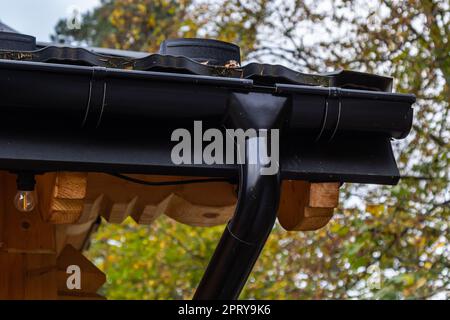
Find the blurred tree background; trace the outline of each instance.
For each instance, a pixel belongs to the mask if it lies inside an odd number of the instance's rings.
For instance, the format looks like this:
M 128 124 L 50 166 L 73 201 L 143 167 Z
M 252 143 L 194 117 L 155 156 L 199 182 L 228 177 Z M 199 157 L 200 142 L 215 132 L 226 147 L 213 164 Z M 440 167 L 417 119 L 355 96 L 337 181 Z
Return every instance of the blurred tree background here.
M 183 37 L 210 37 L 236 43 L 241 46 L 245 59 L 283 64 L 303 72 L 323 72 L 342 68 L 394 76 L 396 91 L 414 93 L 417 97 L 413 130 L 407 140 L 394 142 L 397 160 L 403 178 L 396 187 L 345 185 L 341 192 L 341 205 L 331 222 L 324 228 L 314 232 L 296 233 L 287 232 L 276 226 L 240 298 L 275 299 L 370 298 L 397 299 L 450 298 L 450 165 L 450 130 L 449 126 L 450 76 L 450 0 L 299 1 L 257 0 L 102 0 L 99 7 L 84 14 L 80 30 L 68 30 L 63 19 L 56 26 L 54 38 L 72 43 L 155 52 L 164 38 Z M 185 226 L 163 217 L 150 226 L 139 226 L 129 221 L 119 226 L 104 224 L 94 238 L 88 254 L 109 277 L 102 293 L 111 299 L 142 299 L 191 298 L 224 227 L 200 228 Z M 373 284 L 378 271 L 380 271 L 380 287 Z

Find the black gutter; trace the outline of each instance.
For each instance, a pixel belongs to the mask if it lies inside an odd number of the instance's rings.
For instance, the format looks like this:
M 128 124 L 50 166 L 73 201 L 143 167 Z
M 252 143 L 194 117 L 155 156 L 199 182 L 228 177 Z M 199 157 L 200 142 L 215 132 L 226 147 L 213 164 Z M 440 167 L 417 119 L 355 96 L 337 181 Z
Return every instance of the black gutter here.
M 388 139 L 404 137 L 411 129 L 413 95 L 346 89 L 280 84 L 273 87 L 255 85 L 253 80 L 180 74 L 109 69 L 105 68 L 4 60 L 0 60 L 0 168 L 8 169 L 21 168 L 53 171 L 62 170 L 212 176 L 237 176 L 237 167 L 233 165 L 184 165 L 174 166 L 170 159 L 170 129 L 174 127 L 192 128 L 193 120 L 203 120 L 206 126 L 221 128 L 228 109 L 228 102 L 233 92 L 265 94 L 269 97 L 280 96 L 288 98 L 289 109 L 281 153 L 282 179 L 296 179 L 387 184 L 396 184 L 399 175 Z
M 324 126 L 330 126 L 324 129 L 335 133 L 346 132 L 373 133 L 395 138 L 402 138 L 409 132 L 412 122 L 412 105 L 415 96 L 409 95 L 335 88 L 277 84 L 275 88 L 254 86 L 252 80 L 166 73 L 122 70 L 94 67 L 72 66 L 42 63 L 0 60 L 0 84 L 1 104 L 4 109 L 22 108 L 17 120 L 7 119 L 11 121 L 22 121 L 28 116 L 34 121 L 49 119 L 53 121 L 61 117 L 65 122 L 65 126 L 81 127 L 89 123 L 96 127 L 108 125 L 108 121 L 119 118 L 122 125 L 126 124 L 130 125 L 136 118 L 181 120 L 187 124 L 194 120 L 213 120 L 212 124 L 219 128 L 226 111 L 226 105 L 230 92 L 261 92 L 289 97 L 292 101 L 292 115 L 289 120 L 289 131 L 305 131 L 310 135 L 319 135 Z

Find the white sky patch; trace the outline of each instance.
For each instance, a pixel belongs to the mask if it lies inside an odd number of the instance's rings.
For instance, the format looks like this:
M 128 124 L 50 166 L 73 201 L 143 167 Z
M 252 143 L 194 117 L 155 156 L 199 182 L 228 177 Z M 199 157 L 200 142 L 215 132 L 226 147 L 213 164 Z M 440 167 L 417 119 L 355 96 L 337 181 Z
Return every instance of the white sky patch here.
M 42 41 L 46 42 L 50 41 L 50 36 L 53 32 L 56 25 L 59 19 L 68 17 L 68 8 L 75 6 L 83 12 L 91 9 L 100 4 L 100 0 L 42 0 L 38 1 L 34 0 L 17 0 L 13 1 L 0 1 L 0 21 L 14 29 L 22 33 L 32 35 L 36 37 L 38 41 Z

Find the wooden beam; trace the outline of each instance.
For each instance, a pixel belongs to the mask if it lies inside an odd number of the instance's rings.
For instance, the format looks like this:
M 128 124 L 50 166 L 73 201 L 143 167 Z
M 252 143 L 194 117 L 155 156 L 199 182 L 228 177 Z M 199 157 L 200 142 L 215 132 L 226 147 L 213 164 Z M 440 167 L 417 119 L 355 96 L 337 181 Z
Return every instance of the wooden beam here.
M 162 186 L 155 187 L 142 185 L 119 179 L 105 174 L 89 173 L 86 199 L 86 203 L 91 203 L 101 195 L 111 204 L 100 213 L 109 223 L 121 223 L 130 215 L 138 224 L 150 224 L 161 215 L 165 214 L 181 223 L 198 226 L 212 226 L 226 223 L 233 214 L 237 199 L 234 185 L 223 182 L 206 183 L 186 185 Z M 191 177 L 154 176 L 147 175 L 132 175 L 132 177 L 151 182 L 191 179 Z
M 0 252 L 0 299 L 14 300 L 43 299 L 57 299 L 56 276 L 55 263 L 56 265 L 56 255 L 48 254 L 43 254 Z
M 40 211 L 44 221 L 57 225 L 86 225 L 82 217 L 88 214 L 93 222 L 99 214 L 110 223 L 121 223 L 130 215 L 138 224 L 150 224 L 161 215 L 165 214 L 181 223 L 198 226 L 212 226 L 226 223 L 231 217 L 234 211 L 237 200 L 235 186 L 224 182 L 198 184 L 163 186 L 153 187 L 134 183 L 105 174 L 97 173 L 55 172 L 36 176 Z M 146 181 L 157 182 L 171 180 L 180 180 L 191 179 L 192 177 L 137 175 L 131 176 Z M 57 243 L 58 253 L 68 242 L 63 233 L 69 228 L 57 227 Z M 84 236 L 77 234 L 77 243 Z M 73 242 L 72 243 L 78 249 L 79 245 Z M 204 196 L 209 194 L 215 196 Z
M 282 187 L 280 203 L 278 214 L 278 219 L 283 228 L 289 231 L 306 231 L 319 229 L 327 224 L 333 215 L 334 208 L 338 206 L 339 192 L 339 183 L 311 183 L 303 181 L 286 180 L 282 182 Z
M 67 245 L 58 257 L 57 262 L 57 277 L 58 295 L 64 297 L 73 296 L 95 297 L 98 290 L 106 281 L 106 275 L 102 272 L 92 263 L 78 251 L 70 245 Z M 69 266 L 76 266 L 79 270 L 80 286 L 78 287 L 72 288 L 68 286 L 68 282 L 71 282 L 70 277 L 74 275 L 76 271 L 70 271 Z
M 56 243 L 57 253 L 59 254 L 65 246 L 69 244 L 79 251 L 85 250 L 85 246 L 89 241 L 89 237 L 91 232 L 95 231 L 94 224 L 96 223 L 101 211 L 102 212 L 110 212 L 111 202 L 103 195 L 101 195 L 92 202 L 86 202 L 84 205 L 82 214 L 76 223 L 65 225 L 67 224 L 56 225 Z
M 0 200 L 2 204 L 0 208 L 0 242 L 2 249 L 10 252 L 33 253 L 42 253 L 55 254 L 55 230 L 53 225 L 43 221 L 39 205 L 32 212 L 21 212 L 16 209 L 13 203 L 13 200 L 17 191 L 16 182 L 16 175 L 2 171 L 0 174 L 1 183 L 0 188 Z
M 204 227 L 224 224 L 230 220 L 235 210 L 235 204 L 227 206 L 207 206 L 194 204 L 175 194 L 172 194 L 159 204 L 153 211 L 160 214 L 163 213 L 179 222 L 193 226 L 200 226 Z
M 49 173 L 42 175 L 36 177 L 37 183 L 37 189 L 39 196 L 44 220 L 54 224 L 69 224 L 77 222 L 82 213 L 86 194 L 87 182 L 87 173 L 71 172 L 59 172 L 55 173 Z
M 55 229 L 53 225 L 43 221 L 40 210 L 38 205 L 32 212 L 23 213 L 17 210 L 12 203 L 17 190 L 15 175 L 1 171 L 0 176 L 0 299 L 57 299 L 56 271 Z
M 80 221 L 82 216 L 90 215 L 92 223 L 98 214 L 111 223 L 122 223 L 129 215 L 139 224 L 150 224 L 161 215 L 164 214 L 182 223 L 195 226 L 212 226 L 226 223 L 233 215 L 237 200 L 235 186 L 227 183 L 212 183 L 154 187 L 137 184 L 104 174 L 96 173 L 61 173 L 45 174 L 39 179 L 38 184 L 42 200 L 44 219 L 55 224 L 80 225 L 87 226 L 85 222 Z M 332 216 L 333 210 L 338 204 L 338 183 L 310 183 L 302 181 L 284 181 L 280 200 L 279 221 L 287 230 L 313 230 L 321 227 L 327 223 Z M 153 182 L 189 179 L 191 177 L 181 177 L 138 175 L 131 175 L 135 178 Z M 82 234 L 78 233 L 76 237 L 72 237 L 72 244 L 79 248 L 80 243 L 84 243 Z M 58 237 L 58 253 L 68 241 L 59 241 L 64 237 Z M 58 234 L 65 233 L 59 228 Z M 80 226 L 72 229 L 79 230 Z
M 85 241 L 87 231 L 96 219 L 102 206 L 101 197 L 83 215 L 77 213 L 77 224 L 68 225 L 58 223 L 66 223 L 71 220 L 64 216 L 70 216 L 72 206 L 65 207 L 61 210 L 55 210 L 54 199 L 67 199 L 80 200 L 84 199 L 85 180 L 82 175 L 61 173 L 46 174 L 39 178 L 36 186 L 39 205 L 33 211 L 24 213 L 19 211 L 14 207 L 13 201 L 16 191 L 16 176 L 7 172 L 0 171 L 0 299 L 100 299 L 96 292 L 105 281 L 105 275 L 84 257 L 81 253 L 71 246 L 66 246 L 59 256 L 58 242 L 63 238 L 62 245 L 70 241 L 72 236 L 80 234 L 84 237 L 80 240 Z M 81 269 L 81 280 L 82 286 L 80 290 L 73 291 L 67 288 L 67 269 L 68 265 L 78 265 Z M 65 228 L 56 232 L 59 227 Z
M 309 206 L 313 208 L 334 208 L 338 206 L 339 202 L 339 183 L 332 182 L 330 183 L 311 183 L 310 186 L 309 202 Z

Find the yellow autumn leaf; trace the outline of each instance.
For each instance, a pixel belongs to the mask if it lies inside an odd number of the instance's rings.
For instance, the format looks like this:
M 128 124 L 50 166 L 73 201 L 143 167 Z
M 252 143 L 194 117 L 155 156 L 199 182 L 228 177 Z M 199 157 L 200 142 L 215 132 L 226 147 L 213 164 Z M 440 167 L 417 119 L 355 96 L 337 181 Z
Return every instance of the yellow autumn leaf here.
M 373 216 L 378 217 L 385 211 L 385 206 L 382 204 L 367 204 L 366 207 L 366 211 L 372 214 Z
M 146 8 L 145 4 L 139 3 L 138 2 L 137 7 L 138 11 L 141 13 L 145 14 L 146 12 Z

